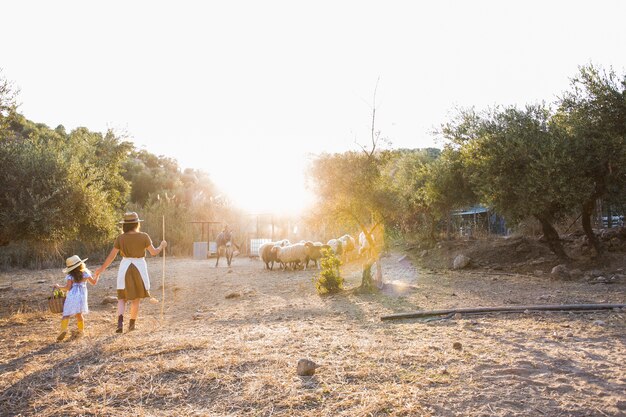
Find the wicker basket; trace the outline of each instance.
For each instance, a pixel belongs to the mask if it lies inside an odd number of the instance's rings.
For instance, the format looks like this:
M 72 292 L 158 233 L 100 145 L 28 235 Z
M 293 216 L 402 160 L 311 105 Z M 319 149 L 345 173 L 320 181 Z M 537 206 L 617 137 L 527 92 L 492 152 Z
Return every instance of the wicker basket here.
M 63 311 L 64 303 L 66 298 L 64 297 L 56 298 L 52 297 L 48 297 L 48 304 L 51 312 L 54 313 L 62 313 Z

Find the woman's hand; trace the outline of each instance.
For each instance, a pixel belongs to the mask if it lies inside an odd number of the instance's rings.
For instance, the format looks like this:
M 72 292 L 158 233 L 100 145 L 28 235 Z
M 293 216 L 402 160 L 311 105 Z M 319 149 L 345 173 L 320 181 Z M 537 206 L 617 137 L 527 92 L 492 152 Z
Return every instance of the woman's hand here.
M 162 250 L 166 248 L 168 244 L 167 243 L 165 240 L 162 240 L 159 246 L 159 250 Z

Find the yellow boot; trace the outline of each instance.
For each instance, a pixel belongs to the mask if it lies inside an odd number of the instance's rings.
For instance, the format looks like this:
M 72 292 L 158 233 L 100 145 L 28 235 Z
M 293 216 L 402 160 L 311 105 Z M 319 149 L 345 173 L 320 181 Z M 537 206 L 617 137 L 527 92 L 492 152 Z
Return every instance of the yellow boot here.
M 61 331 L 57 338 L 57 342 L 61 342 L 65 337 L 67 333 L 67 330 L 69 322 L 69 318 L 63 318 L 61 322 Z
M 78 330 L 77 337 L 80 337 L 84 335 L 84 320 L 79 320 L 81 321 L 77 321 L 77 326 Z

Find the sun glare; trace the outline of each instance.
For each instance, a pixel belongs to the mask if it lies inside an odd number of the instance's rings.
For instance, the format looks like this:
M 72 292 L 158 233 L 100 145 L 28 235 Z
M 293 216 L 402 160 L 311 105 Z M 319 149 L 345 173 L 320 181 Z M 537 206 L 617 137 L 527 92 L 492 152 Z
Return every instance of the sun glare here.
M 235 206 L 249 213 L 256 214 L 296 215 L 301 214 L 309 207 L 313 200 L 311 191 L 305 188 L 303 167 L 285 165 L 279 170 L 260 169 L 256 170 L 252 169 L 243 170 L 237 175 L 221 175 L 217 173 L 212 176 L 216 184 L 229 199 L 233 202 Z

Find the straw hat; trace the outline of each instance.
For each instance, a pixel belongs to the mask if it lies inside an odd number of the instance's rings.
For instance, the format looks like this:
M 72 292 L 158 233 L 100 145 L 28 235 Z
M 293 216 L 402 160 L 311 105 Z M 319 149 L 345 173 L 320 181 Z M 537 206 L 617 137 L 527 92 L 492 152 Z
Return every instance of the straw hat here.
M 80 266 L 83 262 L 87 260 L 89 258 L 82 259 L 82 261 L 78 255 L 74 255 L 66 259 L 66 267 L 67 268 L 63 269 L 63 273 L 68 273 L 74 269 Z
M 134 223 L 142 222 L 144 220 L 141 220 L 136 212 L 126 212 L 123 217 L 123 220 L 119 222 L 119 224 Z

